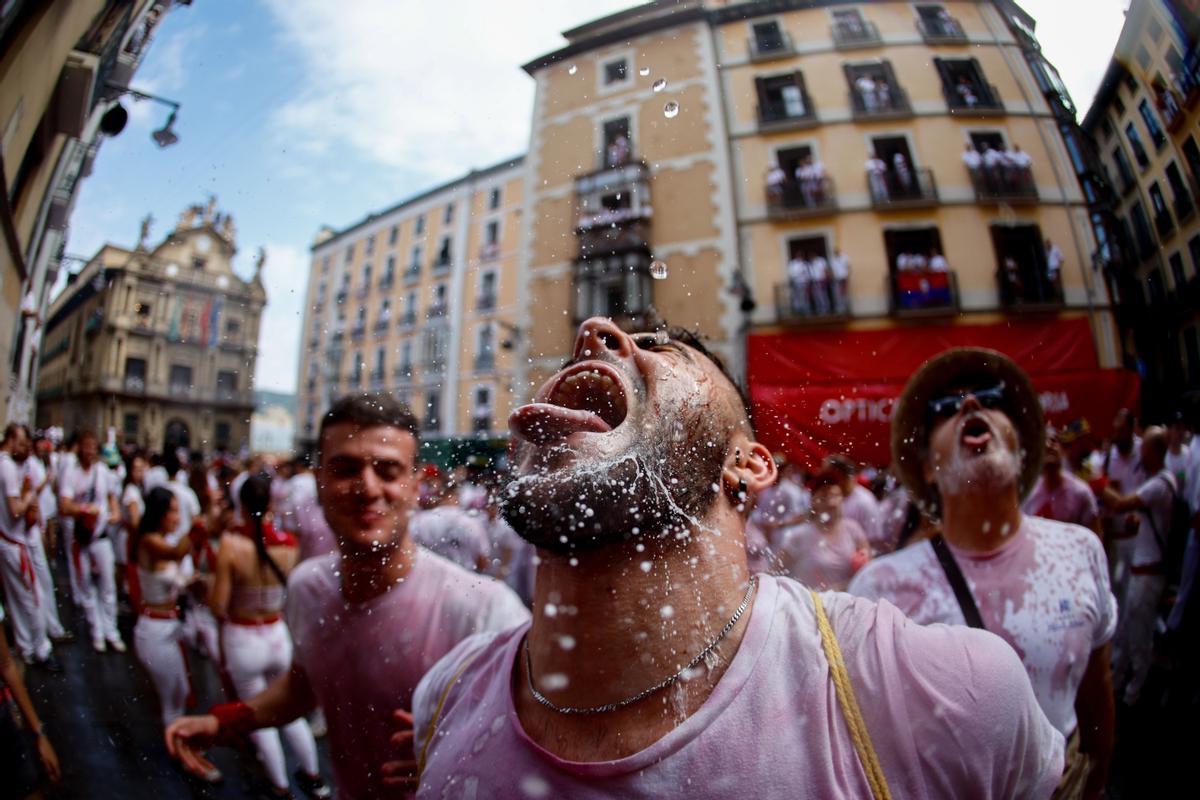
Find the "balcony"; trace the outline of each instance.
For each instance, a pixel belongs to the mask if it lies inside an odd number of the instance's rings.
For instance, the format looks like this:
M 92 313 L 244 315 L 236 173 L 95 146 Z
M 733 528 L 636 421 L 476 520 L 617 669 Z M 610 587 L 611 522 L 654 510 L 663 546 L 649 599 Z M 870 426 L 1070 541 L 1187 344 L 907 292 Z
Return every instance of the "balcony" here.
M 959 20 L 946 14 L 938 18 L 932 19 L 917 19 L 916 25 L 925 42 L 932 45 L 945 44 L 965 44 L 969 42 Z
M 398 319 L 398 326 L 401 328 L 408 328 L 414 326 L 416 322 L 416 311 L 409 310 L 403 314 Z
M 489 350 L 477 354 L 474 360 L 474 372 L 487 372 L 492 371 L 495 367 L 495 353 Z
M 365 323 L 357 322 L 351 327 L 350 335 L 352 340 L 361 340 L 365 334 Z
M 495 293 L 485 293 L 479 295 L 476 300 L 476 310 L 482 312 L 494 310 L 497 303 L 497 299 Z
M 837 209 L 836 191 L 832 179 L 826 176 L 815 180 L 802 182 L 789 178 L 781 185 L 766 187 L 766 198 L 768 218 L 774 221 L 784 221 L 800 219 L 834 213 Z
M 315 302 L 312 309 L 314 314 L 319 314 L 323 312 L 325 305 L 325 301 L 323 296 L 319 296 Z
M 126 375 L 123 382 L 123 390 L 128 393 L 133 394 L 144 394 L 146 390 L 146 382 L 144 376 L 130 375 Z
M 843 288 L 836 286 L 831 280 L 798 285 L 789 282 L 775 285 L 774 291 L 777 319 L 780 323 L 799 324 L 815 324 L 841 322 L 850 318 L 849 309 Z
M 397 380 L 410 381 L 413 375 L 414 365 L 410 362 L 405 362 L 400 364 L 397 368 L 396 374 Z
M 390 291 L 394 284 L 394 273 L 389 273 L 384 274 L 380 281 L 380 290 L 385 292 Z
M 423 359 L 421 365 L 423 370 L 431 374 L 441 374 L 445 371 L 446 363 L 444 358 L 438 357 L 427 358 Z
M 390 326 L 390 318 L 383 316 L 378 319 L 373 329 L 376 336 L 385 334 Z
M 892 170 L 881 173 L 867 171 L 867 178 L 873 207 L 878 210 L 920 208 L 936 206 L 939 201 L 936 185 L 931 171 L 927 168 L 918 168 L 902 173 Z
M 369 283 L 365 283 L 357 289 L 356 295 L 358 299 L 363 299 L 367 298 L 370 292 L 370 287 Z
M 1015 260 L 1007 259 L 996 275 L 997 286 L 1001 304 L 1006 310 L 1014 312 L 1055 312 L 1063 307 L 1063 294 L 1060 275 L 1050 276 L 1044 266 L 1039 264 L 1018 264 Z
M 372 370 L 369 376 L 370 388 L 374 391 L 382 389 L 385 383 L 385 373 L 381 370 Z
M 341 288 L 335 295 L 335 302 L 339 305 L 343 304 L 348 298 L 349 292 L 348 288 Z
M 440 257 L 433 262 L 432 267 L 432 273 L 435 275 L 441 275 L 449 272 L 452 262 L 450 256 L 443 257 L 445 258 Z
M 991 84 L 960 83 L 952 86 L 943 84 L 943 95 L 952 115 L 983 117 L 1001 115 L 1006 111 L 997 88 Z
M 582 214 L 576 221 L 575 233 L 580 236 L 597 229 L 610 229 L 617 226 L 632 222 L 647 220 L 653 217 L 653 208 L 647 204 L 636 207 L 629 207 L 612 209 L 606 208 L 592 214 Z
M 1173 205 L 1175 215 L 1181 225 L 1190 219 L 1196 208 L 1191 196 L 1187 191 L 1181 188 L 1176 194 Z
M 480 249 L 479 257 L 480 261 L 491 261 L 497 259 L 500 254 L 500 248 L 498 243 L 494 242 L 490 242 L 483 245 Z
M 413 263 L 406 268 L 403 274 L 406 284 L 410 284 L 415 282 L 420 279 L 421 269 L 419 263 Z
M 990 170 L 982 166 L 978 169 L 968 170 L 977 201 L 984 203 L 1030 204 L 1038 202 L 1038 193 L 1033 178 L 1031 169 L 1027 167 L 1009 167 Z
M 1154 223 L 1160 239 L 1164 239 L 1170 236 L 1174 232 L 1175 226 L 1174 221 L 1169 211 L 1164 208 L 1154 215 Z
M 446 303 L 442 302 L 431 305 L 427 310 L 427 318 L 430 319 L 444 317 L 447 313 L 448 308 Z
M 914 115 L 906 93 L 903 89 L 880 82 L 872 92 L 852 89 L 849 93 L 853 118 L 861 121 L 905 119 Z
M 345 334 L 344 328 L 338 327 L 333 330 L 330 337 L 331 343 L 335 346 L 339 345 L 344 340 Z
M 791 56 L 794 52 L 793 46 L 789 36 L 784 30 L 778 30 L 775 35 L 750 36 L 747 42 L 749 58 L 752 63 L 758 63 Z
M 195 394 L 195 387 L 187 383 L 176 382 L 170 384 L 168 388 L 169 395 L 174 399 L 192 399 Z
M 959 312 L 959 299 L 956 275 L 953 270 L 943 272 L 927 270 L 892 271 L 887 278 L 890 303 L 890 313 L 897 317 L 916 317 L 953 315 Z
M 319 348 L 320 342 L 320 336 L 312 336 L 309 341 L 309 350 L 315 350 Z
M 874 23 L 864 20 L 843 20 L 834 23 L 830 29 L 835 48 L 839 50 L 844 50 L 879 46 L 882 42 L 878 29 Z
M 758 106 L 758 127 L 761 132 L 771 132 L 798 129 L 816 125 L 818 121 L 815 110 L 806 91 L 801 96 L 802 100 L 800 108 L 790 107 L 783 100 L 773 101 Z

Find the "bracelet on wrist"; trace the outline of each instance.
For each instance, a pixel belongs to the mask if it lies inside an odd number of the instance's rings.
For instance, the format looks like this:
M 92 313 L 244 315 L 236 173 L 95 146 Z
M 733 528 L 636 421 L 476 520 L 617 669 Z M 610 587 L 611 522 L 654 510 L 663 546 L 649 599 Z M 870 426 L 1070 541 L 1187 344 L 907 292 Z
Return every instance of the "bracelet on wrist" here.
M 243 701 L 234 702 L 215 705 L 209 709 L 209 713 L 217 719 L 218 725 L 218 732 L 216 738 L 217 744 L 230 744 L 256 729 L 253 709 Z

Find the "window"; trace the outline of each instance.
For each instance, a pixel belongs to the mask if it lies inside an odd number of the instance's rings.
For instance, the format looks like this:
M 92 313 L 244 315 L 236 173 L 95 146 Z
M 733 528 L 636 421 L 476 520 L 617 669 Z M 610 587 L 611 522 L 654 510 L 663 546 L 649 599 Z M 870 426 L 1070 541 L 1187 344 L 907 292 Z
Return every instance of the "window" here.
M 366 240 L 365 251 L 366 255 L 371 255 L 374 253 L 375 245 L 375 237 L 372 233 Z
M 362 351 L 354 352 L 352 370 L 349 378 L 349 382 L 352 387 L 356 387 L 361 383 L 364 366 L 364 360 Z
M 134 442 L 137 438 L 139 433 L 140 417 L 137 413 L 125 413 L 123 416 L 123 437 L 126 443 Z
M 1185 286 L 1187 281 L 1185 271 L 1183 257 L 1181 252 L 1175 252 L 1169 259 L 1174 291 L 1179 293 Z
M 493 326 L 488 323 L 477 328 L 476 357 L 475 366 L 477 370 L 487 370 L 494 367 L 494 333 Z
M 417 235 L 425 233 L 425 216 L 422 214 L 417 216 L 415 223 L 415 231 Z
M 496 303 L 496 272 L 488 270 L 480 274 L 480 286 L 477 306 L 479 310 L 488 310 L 495 307 Z
M 877 204 L 936 199 L 936 192 L 929 170 L 917 167 L 906 136 L 877 136 L 871 138 L 873 154 L 882 165 L 873 170 L 868 168 L 867 181 L 873 202 Z
M 970 111 L 1000 108 L 1002 104 L 994 88 L 987 82 L 978 61 L 974 58 L 962 59 L 948 59 L 934 58 L 934 64 L 941 78 L 943 94 L 951 110 Z
M 1112 125 L 1107 117 L 1102 117 L 1100 121 L 1099 128 L 1102 139 L 1107 140 L 1111 138 L 1114 132 Z
M 451 242 L 450 237 L 445 236 L 441 238 L 438 254 L 434 264 L 435 268 L 444 269 L 450 267 L 451 257 Z
M 440 416 L 441 392 L 437 390 L 432 390 L 426 393 L 426 404 L 424 424 L 424 430 L 430 432 L 435 432 L 439 430 L 440 426 Z
M 411 325 L 415 320 L 417 311 L 416 306 L 417 304 L 416 291 L 409 291 L 405 296 L 405 311 L 402 319 L 402 323 Z
M 1161 148 L 1166 142 L 1166 137 L 1148 101 L 1144 99 L 1138 104 L 1139 112 L 1144 122 L 1152 140 L 1156 148 Z
M 1194 137 L 1189 136 L 1182 148 L 1187 166 L 1188 170 L 1191 174 L 1193 181 L 1200 183 L 1200 150 Z
M 206 264 L 206 260 L 203 257 L 197 256 L 192 258 L 192 266 L 194 270 L 203 270 Z
M 449 224 L 453 221 L 454 211 L 454 205 L 455 204 L 451 203 L 446 206 L 444 210 L 443 223 L 445 224 Z
M 898 312 L 915 311 L 954 307 L 957 301 L 949 265 L 945 271 L 938 271 L 934 265 L 939 256 L 944 258 L 939 230 L 935 227 L 922 227 L 883 231 L 892 283 L 892 308 Z
M 421 265 L 423 258 L 423 248 L 419 244 L 412 247 L 410 263 L 406 271 L 406 277 L 411 279 L 419 276 L 421 269 Z
M 384 380 L 386 355 L 384 347 L 378 347 L 375 352 L 374 366 L 371 374 L 371 378 L 374 383 L 380 383 Z
M 373 266 L 369 263 L 368 263 L 363 266 L 362 280 L 361 293 L 365 294 L 369 290 L 371 283 Z
M 232 427 L 230 423 L 226 421 L 217 421 L 214 428 L 214 442 L 216 449 L 223 451 L 227 451 L 231 449 L 232 445 Z
M 1143 70 L 1148 70 L 1150 66 L 1151 57 L 1144 45 L 1139 45 L 1136 51 L 1135 58 Z
M 136 392 L 143 392 L 146 387 L 146 379 L 147 363 L 144 358 L 126 358 L 125 367 L 124 387 L 127 391 Z
M 219 400 L 230 400 L 235 398 L 237 391 L 237 373 L 230 371 L 219 371 L 217 374 L 217 382 L 216 384 L 217 396 Z
M 490 428 L 491 417 L 492 413 L 490 388 L 486 387 L 478 387 L 475 392 L 472 413 L 472 423 L 473 431 L 477 433 L 486 433 Z
M 397 243 L 399 232 L 399 225 L 392 225 L 389 232 L 388 241 L 388 245 L 394 245 Z
M 412 374 L 413 364 L 412 352 L 413 346 L 411 339 L 407 339 L 402 342 L 400 350 L 400 360 L 397 369 L 397 377 L 407 378 L 411 378 Z
M 490 191 L 488 204 L 489 210 L 494 210 L 499 208 L 501 203 L 501 188 L 494 188 Z
M 997 278 L 1002 303 L 1007 306 L 1016 305 L 1054 303 L 1061 299 L 1061 263 L 1051 269 L 1047 261 L 1045 241 L 1038 225 L 991 225 L 991 234 L 997 267 Z
M 440 372 L 445 365 L 448 340 L 448 328 L 443 324 L 432 324 L 424 328 L 422 339 L 423 353 L 423 363 L 426 369 L 433 371 Z
M 611 85 L 625 82 L 628 78 L 628 65 L 626 59 L 623 58 L 608 62 L 604 66 L 604 81 L 605 85 Z
M 381 281 L 384 288 L 387 288 L 391 286 L 394 280 L 395 266 L 395 256 L 389 255 L 386 259 L 384 272 Z
M 322 258 L 321 267 L 321 272 L 323 276 L 327 275 L 330 267 L 330 257 L 327 255 Z
M 942 5 L 921 5 L 916 7 L 918 18 L 918 28 L 927 40 L 964 39 L 965 34 L 958 21 L 951 16 Z
M 787 42 L 778 21 L 771 20 L 752 24 L 753 47 L 754 53 L 765 55 L 781 53 L 787 50 Z
M 485 227 L 485 243 L 489 245 L 494 245 L 498 243 L 499 235 L 499 222 L 494 220 L 488 222 Z
M 853 113 L 857 116 L 872 116 L 884 114 L 911 113 L 907 97 L 899 85 L 889 61 L 844 65 L 844 71 L 847 78 Z
M 169 385 L 171 394 L 190 394 L 193 383 L 192 377 L 193 373 L 191 366 L 174 364 L 170 366 L 169 375 Z
M 1144 208 L 1141 202 L 1136 202 L 1131 209 L 1130 218 L 1141 261 L 1149 259 L 1155 251 L 1154 239 L 1150 231 L 1149 222 Z
M 447 285 L 443 283 L 433 285 L 432 290 L 431 302 L 429 310 L 429 316 L 443 316 L 446 312 Z
M 774 122 L 801 119 L 813 116 L 802 73 L 796 72 L 787 74 L 755 78 L 759 104 L 759 121 L 764 122 Z
M 143 302 L 137 302 L 134 307 L 134 311 L 138 324 L 143 325 L 149 324 L 152 314 L 152 307 L 149 303 Z
M 841 48 L 858 47 L 877 43 L 879 39 L 878 31 L 874 24 L 866 21 L 858 9 L 834 10 L 833 15 L 832 35 L 836 46 Z
M 1125 130 L 1126 136 L 1134 153 L 1136 161 L 1141 169 L 1146 169 L 1149 165 L 1149 159 L 1134 124 L 1131 122 L 1126 125 Z
M 1136 183 L 1132 168 L 1122 148 L 1118 145 L 1112 152 L 1112 157 L 1117 169 L 1118 175 L 1121 181 L 1121 189 L 1122 193 L 1128 192 L 1135 187 Z
M 1190 216 L 1194 209 L 1193 199 L 1185 183 L 1181 173 L 1176 163 L 1172 162 L 1166 168 L 1165 173 L 1172 192 L 1176 215 L 1182 220 Z
M 376 331 L 385 331 L 390 321 L 390 314 L 391 308 L 390 303 L 390 299 L 384 298 L 381 302 L 378 316 L 376 324 Z
M 1166 299 L 1165 281 L 1160 269 L 1155 268 L 1148 273 L 1146 282 L 1150 303 L 1156 305 L 1161 305 L 1165 303 Z
M 226 337 L 234 337 L 241 333 L 241 323 L 239 319 L 234 318 L 226 319 L 225 332 Z
M 790 239 L 787 243 L 786 283 L 780 284 L 776 290 L 777 313 L 781 320 L 828 316 L 833 310 L 831 303 L 831 287 L 828 277 L 829 250 L 826 236 L 804 236 Z M 815 280 L 812 265 L 819 261 L 826 265 L 824 277 Z M 839 308 L 838 314 L 844 310 Z
M 1194 275 L 1200 275 L 1200 235 L 1196 235 L 1191 238 L 1188 243 L 1189 252 L 1192 262 Z
M 1151 17 L 1147 26 L 1147 30 L 1151 39 L 1156 43 L 1160 40 L 1163 32 L 1163 28 L 1156 18 Z
M 354 245 L 352 244 L 346 248 L 344 256 L 344 261 L 347 265 L 352 262 L 354 257 Z
M 590 259 L 577 264 L 575 268 L 576 318 L 581 321 L 592 316 L 607 316 L 617 318 L 630 318 L 644 313 L 648 310 L 651 300 L 651 291 L 649 271 L 649 259 L 643 253 L 631 252 L 603 258 Z
M 1148 192 L 1151 202 L 1155 226 L 1160 236 L 1166 237 L 1174 228 L 1174 223 L 1157 180 L 1149 186 Z
M 1126 111 L 1126 107 L 1118 94 L 1113 94 L 1113 105 L 1119 122 L 1120 117 L 1124 115 Z
M 632 152 L 629 117 L 622 117 L 603 123 L 603 129 L 604 165 L 608 167 L 624 166 L 631 160 Z

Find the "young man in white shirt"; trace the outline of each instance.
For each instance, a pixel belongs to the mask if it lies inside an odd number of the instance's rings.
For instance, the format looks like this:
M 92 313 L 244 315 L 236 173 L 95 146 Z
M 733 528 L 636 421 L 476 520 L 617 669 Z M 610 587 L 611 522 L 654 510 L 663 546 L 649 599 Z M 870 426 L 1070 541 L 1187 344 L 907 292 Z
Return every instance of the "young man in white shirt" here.
M 811 314 L 811 307 L 809 293 L 809 289 L 812 278 L 810 265 L 802 253 L 798 253 L 788 262 L 787 269 L 791 292 L 791 305 L 793 313 L 802 316 L 807 316 Z
M 107 530 L 109 520 L 119 518 L 113 474 L 98 460 L 99 450 L 96 435 L 88 430 L 79 434 L 77 461 L 65 467 L 60 483 L 60 506 L 64 515 L 74 519 L 72 551 L 67 556 L 75 560 L 85 613 L 91 629 L 93 649 L 103 653 L 107 645 L 117 652 L 125 652 L 126 648 L 117 628 L 117 595 L 115 577 L 115 554 Z
M 835 249 L 834 254 L 830 261 L 830 266 L 834 289 L 834 313 L 843 314 L 847 312 L 848 281 L 850 265 L 847 257 L 839 249 Z

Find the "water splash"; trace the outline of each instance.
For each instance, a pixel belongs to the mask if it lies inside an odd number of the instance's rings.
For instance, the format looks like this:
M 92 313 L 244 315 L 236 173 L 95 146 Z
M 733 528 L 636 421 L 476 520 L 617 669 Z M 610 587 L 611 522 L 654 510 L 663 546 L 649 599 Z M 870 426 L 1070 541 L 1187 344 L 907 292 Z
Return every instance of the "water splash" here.
M 664 106 L 663 111 L 665 117 L 669 119 L 675 118 L 679 114 L 680 108 L 679 104 L 675 101 L 672 100 L 667 102 Z

